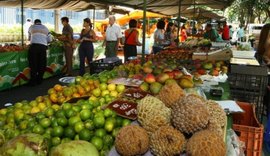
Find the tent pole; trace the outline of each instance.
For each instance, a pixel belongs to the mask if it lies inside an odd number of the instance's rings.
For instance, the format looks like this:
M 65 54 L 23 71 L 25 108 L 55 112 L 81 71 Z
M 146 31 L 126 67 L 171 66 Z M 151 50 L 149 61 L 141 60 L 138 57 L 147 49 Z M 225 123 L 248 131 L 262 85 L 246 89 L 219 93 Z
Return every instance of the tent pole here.
M 146 0 L 144 0 L 143 11 L 143 33 L 142 48 L 142 56 L 141 63 L 144 64 L 145 60 L 145 45 L 146 41 L 145 43 L 146 35 L 146 7 L 147 3 L 146 5 Z
M 23 18 L 24 14 L 24 2 L 25 1 L 21 0 L 21 43 L 23 47 L 24 43 L 24 16 Z
M 178 24 L 178 29 L 177 34 L 178 44 L 177 42 L 178 46 L 180 42 L 179 38 L 180 32 L 180 27 L 181 13 L 181 4 L 182 0 L 179 0 L 178 7 L 178 22 L 177 20 Z
M 57 33 L 59 33 L 59 21 L 60 17 L 59 19 L 60 11 L 58 10 L 54 10 L 54 23 L 55 27 L 54 25 L 55 31 Z
M 195 36 L 195 31 L 193 31 L 193 30 L 195 26 L 195 15 L 196 11 L 195 4 L 196 6 L 195 1 L 196 0 L 193 0 L 194 6 L 193 20 L 192 31 L 191 31 L 193 36 L 194 34 Z
M 95 12 L 96 14 L 96 9 L 94 7 L 93 12 L 93 29 L 95 29 L 95 21 L 96 17 Z

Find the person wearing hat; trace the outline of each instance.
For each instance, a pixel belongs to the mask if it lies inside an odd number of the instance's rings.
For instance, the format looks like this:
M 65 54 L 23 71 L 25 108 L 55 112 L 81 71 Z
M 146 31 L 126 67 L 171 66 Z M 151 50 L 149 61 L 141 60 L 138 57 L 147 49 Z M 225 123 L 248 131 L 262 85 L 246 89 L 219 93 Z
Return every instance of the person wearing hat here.
M 29 83 L 30 86 L 34 86 L 42 83 L 43 77 L 46 67 L 47 62 L 46 53 L 48 42 L 51 42 L 52 40 L 51 36 L 47 27 L 41 24 L 41 20 L 37 19 L 34 21 L 34 25 L 30 26 L 29 30 L 29 34 L 30 44 L 28 55 L 29 66 L 31 70 L 30 73 L 31 77 Z
M 83 21 L 83 28 L 80 35 L 80 41 L 81 43 L 79 47 L 79 51 L 80 67 L 80 74 L 82 77 L 85 73 L 85 59 L 86 57 L 87 61 L 89 65 L 91 61 L 92 63 L 94 52 L 93 42 L 97 41 L 96 40 L 96 35 L 93 29 L 92 28 L 92 24 L 90 19 L 89 18 L 85 18 Z
M 115 23 L 116 19 L 115 16 L 111 15 L 110 17 L 109 15 L 109 24 L 106 30 L 106 35 L 105 39 L 103 43 L 103 46 L 106 46 L 105 50 L 105 54 L 106 58 L 111 57 L 116 57 L 117 55 L 118 46 L 120 45 L 120 41 L 122 37 L 121 27 L 117 24 Z

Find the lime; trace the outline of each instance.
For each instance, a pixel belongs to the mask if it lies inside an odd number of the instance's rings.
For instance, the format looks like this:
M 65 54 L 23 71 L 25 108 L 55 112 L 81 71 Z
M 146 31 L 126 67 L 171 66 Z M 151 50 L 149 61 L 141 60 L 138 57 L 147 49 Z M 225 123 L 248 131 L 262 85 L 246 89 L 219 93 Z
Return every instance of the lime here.
M 122 125 L 122 123 L 124 119 L 122 117 L 118 116 L 116 118 L 116 127 L 121 127 Z
M 87 129 L 82 129 L 79 133 L 79 138 L 80 140 L 84 140 L 88 141 L 94 136 L 93 131 L 91 131 Z
M 89 104 L 84 104 L 81 106 L 82 110 L 92 110 L 93 106 Z
M 61 118 L 57 118 L 57 122 L 59 126 L 65 127 L 68 123 L 68 120 L 64 117 L 59 117 Z
M 40 120 L 46 117 L 44 112 L 40 112 L 38 113 L 37 113 L 35 117 L 39 120 L 37 121 L 42 121 Z
M 84 123 L 82 122 L 79 122 L 75 123 L 75 124 L 74 128 L 75 132 L 79 133 L 81 130 L 85 128 L 84 125 Z
M 80 112 L 82 108 L 80 107 L 82 106 L 77 105 L 73 105 L 72 109 L 76 112 Z
M 113 112 L 111 109 L 106 108 L 104 111 L 104 115 L 106 118 L 112 116 Z
M 116 120 L 115 122 L 115 118 L 114 120 L 110 119 L 112 120 L 106 120 L 105 123 L 104 129 L 108 132 L 112 132 L 115 126 Z
M 69 109 L 64 111 L 65 113 L 65 117 L 68 118 L 69 118 L 76 115 L 76 113 L 73 109 Z
M 51 136 L 53 130 L 54 129 L 50 127 L 46 129 L 44 134 L 47 134 Z
M 94 124 L 93 120 L 86 120 L 84 123 L 85 128 L 89 130 L 94 130 L 95 126 L 94 128 Z
M 52 127 L 56 127 L 59 126 L 57 120 L 58 119 L 52 119 L 51 121 L 51 125 Z
M 27 127 L 27 129 L 31 129 L 38 123 L 34 121 L 30 122 L 28 122 Z
M 43 118 L 42 120 L 41 118 L 40 125 L 44 128 L 46 128 L 50 126 L 51 124 L 51 120 L 48 118 Z
M 57 127 L 53 127 L 52 134 L 52 136 L 57 137 L 61 137 L 62 136 L 64 131 L 63 127 L 59 126 L 55 126 Z
M 65 111 L 61 109 L 56 111 L 55 115 L 58 119 L 60 117 L 65 117 Z
M 80 113 L 80 117 L 82 121 L 84 121 L 91 118 L 92 114 L 93 113 L 89 110 L 82 110 Z
M 103 137 L 106 135 L 106 130 L 104 129 L 97 129 L 95 132 L 95 136 L 102 138 Z
M 58 137 L 53 137 L 51 140 L 52 146 L 56 146 L 60 144 L 61 143 L 61 139 Z
M 105 83 L 101 83 L 99 86 L 99 87 L 101 91 L 106 90 L 107 90 L 107 84 Z
M 105 98 L 103 97 L 99 99 L 99 103 L 100 105 L 104 105 L 106 102 Z M 106 93 L 106 92 L 105 91 L 105 93 Z
M 54 115 L 54 109 L 53 109 L 50 107 L 45 110 L 45 115 L 46 117 L 50 117 Z
M 132 122 L 128 119 L 123 119 L 122 124 L 122 126 L 125 126 L 130 124 Z
M 99 137 L 94 136 L 93 138 L 92 136 L 91 143 L 98 149 L 96 150 L 101 150 L 103 147 L 103 140 Z
M 68 122 L 68 125 L 72 127 L 78 122 L 82 121 L 81 120 L 79 116 L 74 116 L 70 118 Z
M 96 116 L 93 121 L 94 122 L 94 126 L 97 128 L 102 128 L 104 126 L 105 122 L 105 118 L 102 116 Z
M 22 120 L 24 121 L 20 122 L 19 126 L 20 130 L 23 130 L 27 128 L 28 122 L 27 120 Z M 0 127 L 1 127 L 1 126 L 0 125 Z
M 43 134 L 45 131 L 43 127 L 40 125 L 38 124 L 34 126 L 32 132 L 38 134 Z
M 69 103 L 63 103 L 62 106 L 63 110 L 67 110 L 72 108 L 72 105 Z
M 74 138 L 76 134 L 75 130 L 71 127 L 66 127 L 64 131 L 64 136 L 71 139 L 75 139 Z

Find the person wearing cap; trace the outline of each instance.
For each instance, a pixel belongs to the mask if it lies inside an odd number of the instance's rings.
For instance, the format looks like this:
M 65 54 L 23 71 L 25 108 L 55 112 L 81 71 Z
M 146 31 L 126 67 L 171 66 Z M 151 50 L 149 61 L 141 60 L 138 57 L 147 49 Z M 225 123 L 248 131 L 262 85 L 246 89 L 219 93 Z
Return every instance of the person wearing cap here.
M 30 73 L 31 77 L 29 83 L 30 86 L 34 86 L 42 83 L 43 77 L 46 67 L 47 62 L 46 53 L 48 42 L 51 42 L 52 40 L 51 36 L 47 27 L 41 24 L 41 20 L 37 19 L 34 21 L 34 25 L 30 26 L 29 30 L 29 34 L 30 44 L 28 55 L 29 66 L 31 70 Z
M 92 63 L 94 52 L 93 42 L 97 41 L 96 40 L 96 36 L 95 32 L 92 28 L 92 24 L 90 19 L 89 18 L 85 18 L 83 21 L 83 28 L 80 35 L 80 41 L 81 43 L 79 47 L 79 51 L 80 65 L 80 74 L 82 77 L 85 73 L 85 59 L 86 57 L 87 61 L 89 65 L 91 61 Z
M 118 46 L 119 46 L 121 38 L 122 38 L 121 27 L 117 24 L 115 23 L 116 19 L 115 16 L 111 15 L 110 17 L 109 15 L 109 24 L 106 30 L 106 36 L 104 42 L 103 41 L 103 46 L 106 46 L 105 50 L 105 54 L 106 58 L 111 57 L 116 57 L 117 55 Z
M 73 34 L 73 30 L 69 23 L 69 18 L 67 17 L 62 17 L 61 20 L 63 26 L 64 26 L 62 30 L 62 35 L 58 37 L 58 39 L 64 42 L 65 57 L 67 70 L 65 74 L 65 76 L 72 76 L 72 65 L 73 53 L 75 46 L 74 48 Z

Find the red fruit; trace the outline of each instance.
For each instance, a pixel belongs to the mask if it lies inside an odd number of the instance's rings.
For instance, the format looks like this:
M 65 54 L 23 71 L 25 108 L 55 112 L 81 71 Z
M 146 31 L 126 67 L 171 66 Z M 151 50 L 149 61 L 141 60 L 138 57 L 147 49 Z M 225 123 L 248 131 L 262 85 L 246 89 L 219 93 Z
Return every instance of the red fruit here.
M 152 83 L 156 82 L 156 80 L 154 75 L 149 73 L 149 74 L 146 75 L 144 79 L 144 81 L 148 83 Z
M 135 75 L 131 78 L 142 80 L 143 79 L 143 75 L 141 74 L 137 74 Z
M 215 70 L 214 69 L 211 73 L 211 75 L 216 76 L 218 76 L 219 75 L 219 71 Z
M 181 78 L 184 74 L 183 75 L 182 71 L 178 70 L 174 70 L 173 72 L 175 80 L 176 79 L 177 79 Z
M 197 72 L 201 75 L 205 75 L 206 74 L 206 70 L 204 69 L 198 69 Z
M 169 72 L 167 72 L 165 73 L 169 75 L 169 79 L 170 78 L 174 79 L 174 75 L 175 76 L 173 71 Z

